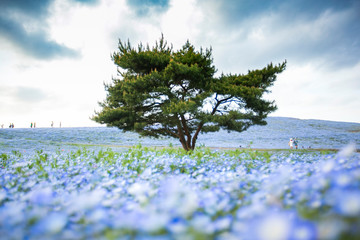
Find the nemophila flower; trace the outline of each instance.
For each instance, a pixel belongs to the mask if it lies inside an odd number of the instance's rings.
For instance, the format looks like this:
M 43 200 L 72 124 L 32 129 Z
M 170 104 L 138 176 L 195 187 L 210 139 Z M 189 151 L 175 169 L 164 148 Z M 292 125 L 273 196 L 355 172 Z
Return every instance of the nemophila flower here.
M 135 182 L 128 188 L 128 192 L 134 196 L 136 200 L 140 202 L 141 203 L 146 203 L 153 194 L 152 188 L 148 182 Z
M 45 205 L 52 204 L 53 198 L 54 198 L 54 194 L 53 190 L 49 187 L 43 187 L 45 188 L 38 187 L 40 188 L 36 188 L 28 193 L 28 198 L 32 204 Z
M 359 164 L 357 169 L 353 169 L 351 170 L 351 174 L 354 180 L 356 180 L 359 184 L 360 182 L 360 158 L 358 162 Z
M 94 190 L 87 192 L 82 192 L 76 195 L 73 195 L 71 200 L 69 201 L 69 205 L 68 207 L 69 213 L 73 213 L 73 212 L 86 210 L 91 209 L 100 204 L 102 201 L 106 193 L 106 191 L 102 189 L 94 189 Z
M 354 182 L 352 178 L 351 173 L 341 172 L 342 173 L 334 174 L 334 184 L 339 187 L 342 188 L 350 187 Z
M 321 162 L 320 169 L 324 174 L 328 173 L 332 171 L 336 168 L 336 160 L 334 159 L 328 159 L 330 160 L 323 161 Z
M 318 239 L 338 239 L 341 233 L 346 227 L 346 223 L 341 220 L 342 219 L 332 218 L 324 218 L 326 219 L 320 221 L 316 223 L 317 232 L 318 236 Z
M 259 217 L 252 220 L 248 230 L 248 236 L 252 236 L 253 239 L 266 240 L 272 240 L 289 239 L 291 233 L 292 223 L 293 219 L 287 213 L 274 211 L 270 211 L 265 215 Z
M 98 238 L 103 235 L 104 232 L 107 227 L 107 225 L 103 222 L 99 222 L 95 224 L 89 224 L 85 225 L 83 230 L 81 232 L 83 233 L 84 239 L 90 239 L 90 238 L 94 239 Z
M 193 217 L 189 222 L 190 227 L 192 227 L 195 231 L 207 234 L 213 234 L 216 230 L 216 229 L 210 217 L 204 214 L 199 213 L 194 216 Z
M 317 209 L 324 205 L 324 199 L 320 192 L 314 192 L 314 193 L 310 195 L 310 199 L 308 200 L 307 205 L 310 209 Z
M 32 227 L 32 231 L 31 233 L 35 235 L 42 235 L 44 238 L 44 235 L 51 234 L 55 234 L 61 232 L 64 227 L 66 226 L 67 222 L 67 215 L 57 212 L 53 212 L 43 218 Z
M 96 207 L 96 208 L 91 210 L 86 216 L 86 221 L 93 223 L 96 223 L 101 222 L 107 219 L 107 211 L 102 207 Z
M 177 235 L 182 234 L 186 232 L 188 228 L 188 222 L 186 219 L 179 217 L 176 217 L 169 219 L 168 223 L 167 221 L 166 229 L 171 233 L 175 235 Z
M 199 200 L 197 191 L 186 184 L 184 176 L 176 176 L 163 180 L 160 184 L 158 194 L 155 200 L 159 202 L 159 206 L 163 211 L 168 212 L 176 216 L 180 216 L 185 218 L 191 215 L 199 206 Z
M 233 217 L 230 215 L 226 215 L 228 216 L 217 218 L 214 222 L 213 224 L 216 232 L 217 230 L 218 232 L 228 230 L 230 229 L 232 221 L 233 221 Z
M 151 211 L 152 210 L 148 211 L 141 217 L 137 223 L 137 227 L 142 231 L 150 233 L 155 233 L 161 230 L 166 228 L 167 224 L 170 220 L 170 216 L 166 213 L 163 212 Z
M 315 224 L 309 221 L 302 220 L 298 219 L 297 219 L 292 222 L 292 226 L 290 230 L 288 239 L 295 240 L 309 240 L 318 239 L 318 231 Z
M 327 176 L 322 174 L 316 174 L 318 175 L 314 175 L 309 178 L 309 182 L 307 183 L 311 184 L 311 189 L 313 189 L 319 191 L 325 190 L 325 189 L 329 187 L 329 178 L 325 177 Z
M 10 202 L 6 202 L 0 209 L 0 215 L 1 223 L 0 225 L 7 227 L 8 229 L 14 226 L 26 222 L 24 221 L 25 219 L 24 212 L 27 206 L 24 202 L 17 201 L 14 201 Z
M 0 203 L 1 205 L 2 201 L 6 199 L 7 198 L 7 194 L 5 190 L 6 189 L 0 189 Z
M 201 198 L 199 203 L 199 207 L 203 208 L 206 213 L 210 215 L 214 215 L 217 211 L 218 208 L 217 207 L 218 198 L 214 191 L 209 190 L 211 189 L 207 189 L 203 191 L 202 190 Z
M 151 178 L 152 172 L 153 172 L 151 167 L 148 167 L 148 168 L 144 170 L 140 176 L 142 179 L 147 179 Z
M 343 148 L 338 152 L 337 157 L 340 159 L 344 159 L 349 157 L 354 153 L 356 152 L 356 147 L 355 143 L 351 143 L 349 144 Z
M 356 189 L 358 190 L 348 190 L 338 191 L 335 198 L 335 210 L 340 214 L 349 217 L 356 217 L 360 219 L 360 190 Z
M 284 186 L 291 180 L 292 172 L 292 167 L 286 164 L 281 166 L 270 175 L 264 182 L 264 189 L 266 189 L 269 193 L 271 195 L 276 198 L 280 197 L 284 192 L 285 191 Z
M 263 202 L 257 201 L 259 202 L 251 202 L 250 204 L 242 206 L 242 207 L 237 210 L 236 215 L 237 219 L 238 219 L 241 221 L 246 221 L 256 216 L 263 214 L 266 210 L 267 209 L 265 204 Z

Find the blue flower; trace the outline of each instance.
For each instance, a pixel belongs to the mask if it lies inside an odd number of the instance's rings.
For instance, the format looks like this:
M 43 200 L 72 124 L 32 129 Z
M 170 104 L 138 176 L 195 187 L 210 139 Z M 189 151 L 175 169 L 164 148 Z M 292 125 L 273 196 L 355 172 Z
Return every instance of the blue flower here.
M 53 190 L 49 187 L 45 187 L 43 188 L 39 188 L 35 189 L 28 193 L 29 197 L 29 200 L 34 204 L 45 205 L 51 205 L 54 198 L 54 194 Z
M 344 191 L 339 191 L 337 195 L 336 196 L 335 208 L 339 214 L 349 217 L 356 217 L 360 219 L 360 190 L 342 190 Z
M 309 240 L 318 239 L 318 231 L 315 224 L 311 222 L 298 219 L 294 221 L 293 220 L 291 231 L 290 229 L 290 234 L 288 239 L 295 240 Z
M 63 230 L 67 223 L 67 217 L 68 216 L 63 213 L 55 212 L 51 212 L 50 214 L 43 218 L 37 223 L 36 223 L 32 229 L 32 233 L 36 235 L 52 234 L 56 234 L 61 232 Z

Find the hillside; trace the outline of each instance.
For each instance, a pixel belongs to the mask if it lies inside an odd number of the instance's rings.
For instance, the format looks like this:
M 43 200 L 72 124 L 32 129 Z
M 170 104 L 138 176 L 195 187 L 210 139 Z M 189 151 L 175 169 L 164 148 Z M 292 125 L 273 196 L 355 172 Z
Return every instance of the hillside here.
M 317 120 L 304 120 L 292 118 L 278 117 L 269 117 L 267 120 L 268 124 L 265 126 L 252 126 L 247 131 L 240 133 L 228 133 L 223 130 L 220 134 L 216 133 L 208 134 L 203 135 L 199 141 L 208 146 L 222 146 L 237 147 L 240 145 L 245 148 L 250 145 L 255 148 L 287 148 L 289 139 L 292 137 L 298 138 L 300 148 L 340 148 L 352 142 L 359 146 L 360 142 L 360 123 L 354 123 L 340 122 Z
M 215 148 L 245 148 L 249 147 L 256 148 L 264 148 L 269 149 L 274 148 L 284 149 L 288 148 L 288 142 L 290 137 L 297 137 L 299 142 L 299 148 L 325 148 L 338 149 L 343 147 L 350 143 L 355 143 L 358 147 L 360 144 L 360 123 L 354 123 L 339 122 L 316 120 L 303 120 L 291 118 L 277 117 L 269 117 L 267 126 L 252 126 L 246 131 L 241 133 L 222 131 L 214 133 L 202 134 L 199 137 L 197 146 L 203 146 Z M 28 151 L 32 151 L 42 149 L 77 148 L 84 145 L 86 146 L 125 147 L 132 146 L 140 144 L 144 146 L 181 146 L 177 139 L 163 139 L 141 138 L 137 134 L 129 132 L 124 133 L 116 128 L 97 127 L 95 128 L 40 128 L 32 129 L 28 128 L 24 129 L 0 129 L 0 151 L 7 151 L 15 150 Z

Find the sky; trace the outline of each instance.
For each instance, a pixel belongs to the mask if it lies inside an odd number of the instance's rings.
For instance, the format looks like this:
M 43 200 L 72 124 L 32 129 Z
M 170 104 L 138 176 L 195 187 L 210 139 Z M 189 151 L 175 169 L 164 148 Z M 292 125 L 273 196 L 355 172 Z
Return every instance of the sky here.
M 287 69 L 279 75 L 267 98 L 275 101 L 279 109 L 269 116 L 274 116 L 352 122 L 360 123 L 360 0 L 293 0 L 289 1 L 273 0 L 73 0 L 44 0 L 40 1 L 16 0 L 0 0 L 0 124 L 7 128 L 11 122 L 17 127 L 30 127 L 30 122 L 36 122 L 37 127 L 49 127 L 52 121 L 55 127 L 71 127 L 101 126 L 90 120 L 94 112 L 100 110 L 98 103 L 106 98 L 104 83 L 110 83 L 117 74 L 117 69 L 111 59 L 111 54 L 117 50 L 118 40 L 129 41 L 135 46 L 141 42 L 152 46 L 163 34 L 168 43 L 172 43 L 175 50 L 180 49 L 188 39 L 197 49 L 212 47 L 214 62 L 218 74 L 224 73 L 245 74 L 250 70 L 262 68 L 271 62 L 275 64 L 287 61 Z

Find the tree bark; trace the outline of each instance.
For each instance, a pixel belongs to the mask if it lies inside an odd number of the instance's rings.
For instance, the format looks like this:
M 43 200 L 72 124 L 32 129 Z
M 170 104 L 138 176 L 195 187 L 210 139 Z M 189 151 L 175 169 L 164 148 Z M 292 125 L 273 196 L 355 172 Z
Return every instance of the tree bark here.
M 179 139 L 183 147 L 186 151 L 189 151 L 190 150 L 186 143 L 185 138 L 181 125 L 180 121 L 178 119 L 177 128 L 178 126 Z
M 192 144 L 191 149 L 194 150 L 195 148 L 196 143 L 198 135 L 200 132 L 204 124 L 205 123 L 201 122 L 198 127 L 192 139 Z
M 191 146 L 192 148 L 191 143 L 191 135 L 188 129 L 188 127 L 184 116 L 182 115 L 180 115 L 181 119 L 181 121 L 186 137 L 186 144 L 189 149 L 192 149 Z

